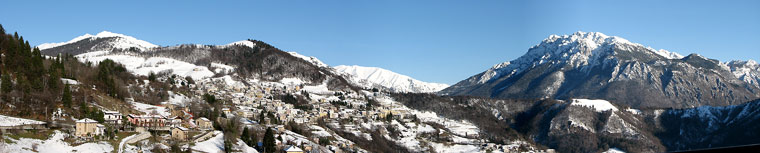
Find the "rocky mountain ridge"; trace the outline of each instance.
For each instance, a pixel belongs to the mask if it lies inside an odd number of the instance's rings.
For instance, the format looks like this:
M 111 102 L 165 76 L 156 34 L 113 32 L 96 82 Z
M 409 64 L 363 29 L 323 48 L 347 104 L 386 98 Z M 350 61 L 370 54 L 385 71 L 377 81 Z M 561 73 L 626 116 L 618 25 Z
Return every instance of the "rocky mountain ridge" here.
M 487 70 L 455 84 L 439 93 L 445 95 L 465 95 L 498 98 L 545 98 L 556 99 L 579 98 L 606 99 L 637 108 L 688 108 L 706 105 L 717 106 L 739 104 L 760 97 L 758 87 L 749 85 L 735 76 L 732 70 L 727 64 L 695 54 L 681 58 L 679 54 L 662 50 L 657 50 L 614 36 L 609 36 L 596 32 L 577 32 L 570 35 L 559 36 L 555 35 L 550 36 L 537 45 L 530 48 L 526 54 L 514 60 L 498 64 Z

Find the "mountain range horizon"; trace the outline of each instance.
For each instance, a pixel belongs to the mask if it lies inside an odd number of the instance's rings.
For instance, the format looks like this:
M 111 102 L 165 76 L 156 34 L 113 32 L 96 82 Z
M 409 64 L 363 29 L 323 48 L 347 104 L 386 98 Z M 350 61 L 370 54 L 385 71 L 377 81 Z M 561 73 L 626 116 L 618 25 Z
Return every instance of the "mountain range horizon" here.
M 50 48 L 64 44 L 71 43 L 87 38 L 108 37 L 115 37 L 113 36 L 123 37 L 140 41 L 144 46 L 155 47 L 159 47 L 159 45 L 155 45 L 145 41 L 127 35 L 116 33 L 105 30 L 107 31 L 102 31 L 94 35 L 87 33 L 81 36 L 76 37 L 66 42 L 60 42 L 56 43 L 52 42 L 42 43 L 36 46 L 41 49 L 45 49 Z M 686 57 L 676 52 L 672 52 L 664 49 L 655 49 L 647 46 L 654 52 L 663 56 L 679 57 L 681 58 Z M 735 62 L 743 62 L 756 63 L 756 60 L 750 59 L 745 60 L 739 59 L 731 59 L 728 61 L 721 61 L 726 63 Z M 577 31 L 569 35 L 589 33 L 592 34 L 599 34 L 607 37 L 603 32 L 591 32 Z M 444 84 L 450 84 L 452 85 L 462 80 L 454 80 L 453 82 L 447 83 L 444 82 Z M 194 44 L 178 44 L 181 45 L 210 45 L 208 44 Z M 561 35 L 549 35 L 546 39 L 554 37 L 558 37 Z M 497 67 L 504 63 L 497 63 L 491 67 Z M 608 37 L 617 38 L 627 41 L 623 38 L 615 36 L 610 36 Z M 237 43 L 238 42 L 232 42 L 225 45 Z M 345 65 L 357 65 L 355 64 L 342 64 Z M 689 53 L 694 54 L 700 55 L 697 53 Z M 561 36 L 567 36 L 566 34 Z M 221 45 L 220 43 L 215 45 Z M 171 46 L 170 44 L 165 46 Z M 141 47 L 144 49 L 147 47 Z

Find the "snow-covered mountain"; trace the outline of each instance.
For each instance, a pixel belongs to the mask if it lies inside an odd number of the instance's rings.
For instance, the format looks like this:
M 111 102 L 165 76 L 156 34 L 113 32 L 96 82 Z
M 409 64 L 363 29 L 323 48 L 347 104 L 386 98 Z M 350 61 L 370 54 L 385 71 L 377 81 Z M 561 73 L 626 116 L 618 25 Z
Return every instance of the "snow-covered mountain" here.
M 201 79 L 227 75 L 231 75 L 243 79 L 253 79 L 269 81 L 278 81 L 283 78 L 296 78 L 311 83 L 322 83 L 325 79 L 330 80 L 339 78 L 332 69 L 315 57 L 304 56 L 295 52 L 285 52 L 258 40 L 242 40 L 223 45 L 210 45 L 190 44 L 162 47 L 125 35 L 105 31 L 94 35 L 87 34 L 75 38 L 67 42 L 57 43 L 47 43 L 40 45 L 41 53 L 52 57 L 62 53 L 73 55 L 83 62 L 91 62 L 96 64 L 104 60 L 109 59 L 124 65 L 133 74 L 146 76 L 151 73 L 161 73 L 172 74 L 183 77 L 191 77 L 195 79 Z M 345 80 L 340 79 L 331 83 L 348 84 Z M 347 88 L 347 86 L 332 86 L 334 87 Z
M 658 50 L 617 37 L 595 32 L 577 32 L 570 35 L 551 35 L 539 44 L 530 48 L 526 54 L 514 60 L 498 64 L 487 70 L 455 84 L 439 93 L 449 95 L 467 95 L 502 98 L 593 98 L 614 100 L 635 107 L 695 107 L 703 105 L 726 105 L 742 103 L 760 97 L 757 86 L 746 86 L 747 82 L 737 79 L 726 64 L 694 54 L 685 57 L 673 52 Z
M 448 85 L 439 83 L 430 83 L 417 80 L 405 75 L 400 74 L 384 69 L 376 67 L 364 67 L 355 65 L 351 66 L 344 65 L 334 66 L 335 70 L 343 74 L 347 74 L 352 82 L 360 86 L 369 87 L 381 86 L 395 92 L 436 92 L 448 87 Z
M 95 35 L 87 34 L 75 38 L 71 40 L 66 42 L 52 43 L 45 43 L 38 45 L 38 48 L 42 50 L 56 47 L 64 45 L 73 43 L 84 40 L 89 40 L 101 38 L 107 38 L 116 37 L 117 39 L 109 43 L 114 48 L 124 49 L 128 49 L 134 47 L 138 48 L 144 51 L 152 48 L 159 47 L 146 41 L 137 39 L 133 37 L 122 34 L 115 33 L 107 31 L 103 31 Z
M 51 43 L 44 43 L 37 46 L 40 50 L 46 50 L 50 54 L 54 54 L 63 53 L 75 55 L 87 52 L 96 51 L 110 51 L 114 49 L 141 51 L 146 51 L 160 46 L 155 45 L 146 41 L 122 34 L 115 33 L 107 31 L 103 31 L 95 35 L 87 34 L 75 38 L 67 42 Z

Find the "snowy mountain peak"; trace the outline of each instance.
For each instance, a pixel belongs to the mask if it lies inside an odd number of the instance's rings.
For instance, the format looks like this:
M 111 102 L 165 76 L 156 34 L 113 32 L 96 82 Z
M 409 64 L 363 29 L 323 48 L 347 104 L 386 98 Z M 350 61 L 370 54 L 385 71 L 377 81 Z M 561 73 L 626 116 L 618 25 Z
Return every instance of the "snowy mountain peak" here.
M 66 42 L 52 43 L 44 43 L 37 46 L 39 49 L 43 50 L 65 45 L 75 43 L 84 40 L 89 40 L 91 41 L 95 39 L 104 38 L 110 38 L 114 37 L 117 38 L 109 42 L 111 48 L 128 49 L 134 47 L 140 49 L 141 51 L 145 51 L 151 48 L 160 47 L 143 40 L 140 40 L 136 38 L 122 34 L 115 33 L 108 31 L 103 31 L 95 35 L 92 35 L 88 33 L 84 35 L 76 37 L 71 40 Z
M 121 34 L 115 33 L 108 31 L 103 31 L 99 33 L 94 36 L 95 37 L 99 38 L 112 37 L 119 37 L 130 38 L 135 39 L 134 37 L 128 36 Z
M 557 64 L 568 64 L 575 68 L 609 63 L 616 60 L 617 50 L 635 51 L 641 49 L 646 51 L 642 54 L 650 56 L 660 56 L 669 59 L 680 59 L 684 57 L 677 53 L 664 50 L 656 50 L 650 47 L 645 47 L 641 44 L 633 43 L 623 38 L 615 36 L 609 36 L 599 32 L 585 32 L 579 31 L 569 35 L 552 35 L 545 39 L 539 44 L 530 48 L 526 54 L 512 61 L 502 63 L 495 65 L 477 78 L 472 78 L 468 81 L 483 83 L 489 81 L 493 78 L 515 74 L 542 64 L 548 63 Z
M 628 40 L 615 36 L 609 36 L 599 32 L 585 32 L 579 31 L 569 35 L 561 35 L 563 36 L 556 35 L 552 35 L 545 39 L 541 44 L 550 44 L 558 41 L 563 43 L 578 42 L 588 45 L 593 46 L 598 46 L 605 43 L 619 43 L 632 44 Z
M 380 86 L 396 92 L 437 92 L 449 86 L 445 84 L 435 83 L 430 83 L 417 80 L 405 75 L 400 74 L 384 69 L 376 67 L 365 67 L 354 65 L 352 66 L 340 65 L 333 68 L 339 72 L 348 75 L 350 80 L 356 84 L 362 86 L 367 87 Z

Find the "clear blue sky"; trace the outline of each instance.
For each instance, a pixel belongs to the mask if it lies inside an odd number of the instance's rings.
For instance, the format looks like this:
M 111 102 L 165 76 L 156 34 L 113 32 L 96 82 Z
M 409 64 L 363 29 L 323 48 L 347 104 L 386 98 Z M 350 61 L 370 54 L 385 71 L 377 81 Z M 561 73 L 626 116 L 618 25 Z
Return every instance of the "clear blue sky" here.
M 516 2 L 498 1 L 364 1 L 315 1 L 297 0 L 285 2 L 281 1 L 107 1 L 41 1 L 13 0 L 0 3 L 0 23 L 9 31 L 18 31 L 33 44 L 48 42 L 63 42 L 86 33 L 95 34 L 104 30 L 130 35 L 163 46 L 188 43 L 209 44 L 223 44 L 248 38 L 262 40 L 284 50 L 317 57 L 329 65 L 356 65 L 381 67 L 425 81 L 453 84 L 472 75 L 479 73 L 495 64 L 514 59 L 524 54 L 527 49 L 552 34 L 570 34 L 576 31 L 593 31 L 621 37 L 658 49 L 665 49 L 683 54 L 697 53 L 723 61 L 734 59 L 760 59 L 760 1 L 582 1 L 520 1 Z

